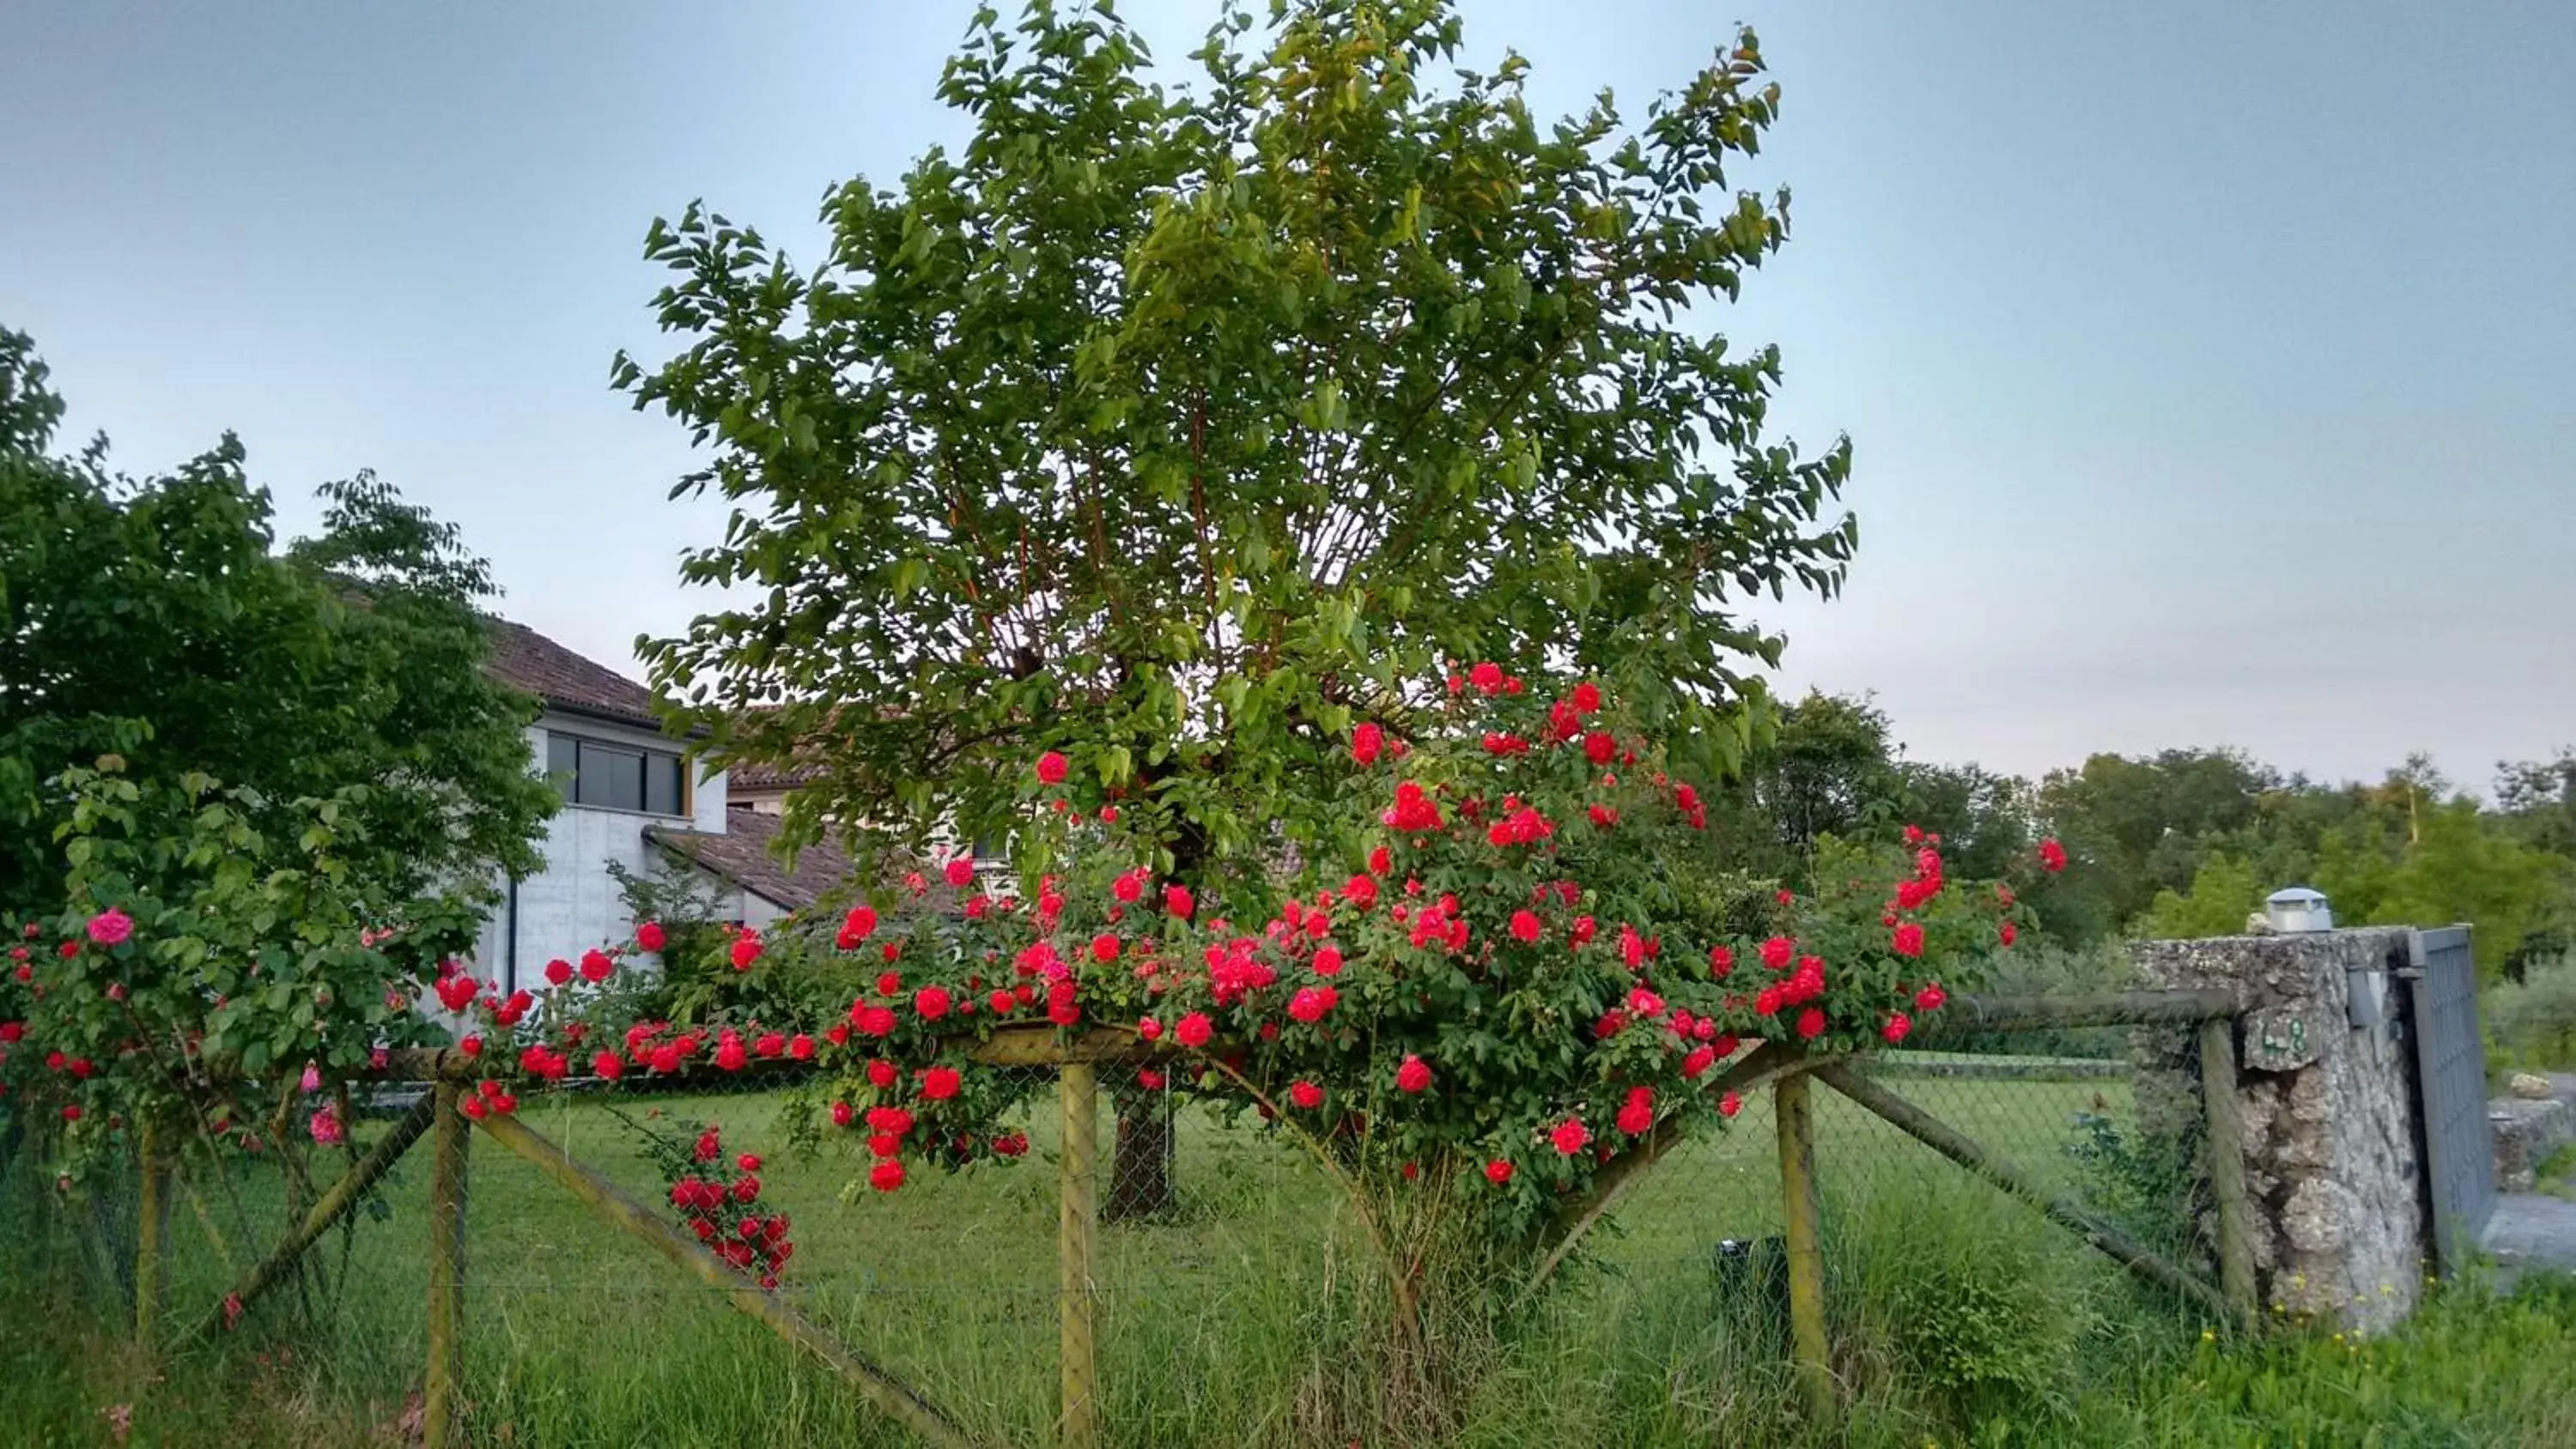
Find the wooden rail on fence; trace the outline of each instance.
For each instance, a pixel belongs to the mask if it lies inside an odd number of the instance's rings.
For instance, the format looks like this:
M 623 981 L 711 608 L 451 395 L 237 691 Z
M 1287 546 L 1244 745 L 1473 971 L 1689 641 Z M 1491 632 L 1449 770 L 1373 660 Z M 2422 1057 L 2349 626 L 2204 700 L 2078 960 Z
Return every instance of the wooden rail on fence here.
M 1966 995 L 1952 998 L 1942 1009 L 1919 1020 L 1911 1040 L 1921 1044 L 1958 1034 L 2122 1026 L 2185 1025 L 2234 1016 L 2243 1008 L 2233 992 L 2215 989 L 2143 991 L 2090 996 Z

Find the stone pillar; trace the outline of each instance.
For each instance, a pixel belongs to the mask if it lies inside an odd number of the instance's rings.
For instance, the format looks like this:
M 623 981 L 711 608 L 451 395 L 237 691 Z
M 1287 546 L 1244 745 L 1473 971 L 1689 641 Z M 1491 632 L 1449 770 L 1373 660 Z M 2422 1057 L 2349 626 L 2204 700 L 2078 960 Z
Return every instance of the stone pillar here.
M 2419 1300 L 2430 1258 L 2410 997 L 2394 973 L 2407 965 L 2408 932 L 2401 928 L 2362 928 L 2319 933 L 2132 943 L 2131 955 L 2146 985 L 2160 989 L 2219 988 L 2235 991 L 2245 1010 L 2238 1023 L 2239 1091 L 2259 1302 L 2368 1333 L 2382 1331 L 2410 1315 Z M 2142 1132 L 2193 1136 L 2195 1068 L 2175 1041 L 2140 1035 L 2138 1102 Z M 2350 968 L 2389 971 L 2381 1022 L 2357 1029 L 2348 1022 Z

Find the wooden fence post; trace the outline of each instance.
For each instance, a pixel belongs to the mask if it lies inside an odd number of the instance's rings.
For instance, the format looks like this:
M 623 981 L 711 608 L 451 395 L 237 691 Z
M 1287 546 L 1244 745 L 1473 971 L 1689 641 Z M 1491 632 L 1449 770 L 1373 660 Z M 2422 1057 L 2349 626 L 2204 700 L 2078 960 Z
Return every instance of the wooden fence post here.
M 1096 1343 L 1095 1245 L 1098 1204 L 1097 1159 L 1097 1097 L 1095 1068 L 1085 1061 L 1063 1065 L 1059 1079 L 1062 1126 L 1060 1149 L 1060 1380 L 1061 1412 L 1056 1440 L 1061 1449 L 1097 1449 L 1100 1431 Z
M 148 1347 L 154 1332 L 163 1289 L 165 1240 L 168 1212 L 169 1165 L 162 1154 L 155 1122 L 148 1116 L 139 1126 L 138 1157 L 140 1179 L 134 1277 L 134 1321 L 137 1340 Z
M 2199 1028 L 2201 1082 L 2213 1194 L 2216 1200 L 2222 1293 L 2247 1322 L 2256 1321 L 2256 1289 L 2250 1228 L 2251 1214 L 2244 1158 L 2243 1132 L 2237 1088 L 2235 1025 L 2231 1018 L 2219 1017 L 2203 1021 Z
M 460 1111 L 465 1084 L 443 1077 L 434 1084 L 433 1159 L 430 1193 L 430 1257 L 427 1358 L 423 1392 L 423 1449 L 443 1449 L 462 1440 L 457 1433 L 458 1385 L 462 1367 L 461 1336 L 463 1328 L 468 1149 L 471 1123 Z
M 1787 1267 L 1794 1355 L 1813 1423 L 1826 1424 L 1837 1410 L 1826 1332 L 1818 1186 L 1815 1176 L 1810 1094 L 1805 1074 L 1784 1077 L 1775 1087 L 1775 1111 L 1783 1190 Z

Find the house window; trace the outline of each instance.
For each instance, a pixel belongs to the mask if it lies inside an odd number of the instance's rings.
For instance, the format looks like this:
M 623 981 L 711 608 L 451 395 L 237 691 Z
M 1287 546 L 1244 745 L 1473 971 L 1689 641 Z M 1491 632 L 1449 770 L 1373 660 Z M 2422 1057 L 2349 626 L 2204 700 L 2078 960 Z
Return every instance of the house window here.
M 687 815 L 689 806 L 683 761 L 672 752 L 597 740 L 549 731 L 547 775 L 570 804 L 674 816 Z

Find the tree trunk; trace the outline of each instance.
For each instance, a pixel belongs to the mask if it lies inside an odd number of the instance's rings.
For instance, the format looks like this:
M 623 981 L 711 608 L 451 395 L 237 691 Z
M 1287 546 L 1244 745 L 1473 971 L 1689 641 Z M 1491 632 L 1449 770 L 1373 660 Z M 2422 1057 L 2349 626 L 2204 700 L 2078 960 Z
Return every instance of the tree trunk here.
M 1174 1186 L 1175 1136 L 1169 1096 L 1159 1093 L 1120 1093 L 1112 1173 L 1103 1202 L 1103 1216 L 1112 1222 L 1152 1218 L 1167 1213 L 1177 1204 Z

